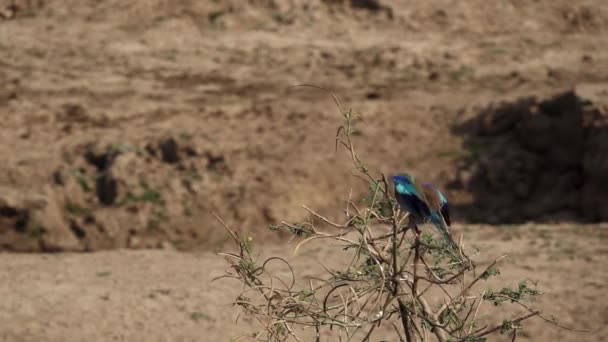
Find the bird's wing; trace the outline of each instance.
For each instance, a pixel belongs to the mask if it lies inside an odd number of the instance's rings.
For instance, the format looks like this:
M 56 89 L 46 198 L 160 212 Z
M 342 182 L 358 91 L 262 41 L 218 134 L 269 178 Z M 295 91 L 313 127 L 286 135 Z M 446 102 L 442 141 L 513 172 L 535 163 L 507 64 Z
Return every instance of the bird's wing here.
M 393 179 L 395 186 L 395 190 L 397 197 L 403 199 L 405 206 L 412 210 L 416 211 L 417 214 L 423 217 L 430 215 L 430 209 L 422 189 L 407 176 L 403 176 L 394 176 Z
M 422 188 L 428 203 L 431 209 L 437 212 L 440 212 L 444 219 L 447 226 L 451 225 L 450 218 L 449 205 L 446 197 L 436 187 L 429 183 L 424 183 Z
M 451 235 L 449 227 L 449 224 L 441 214 L 434 212 L 431 216 L 431 220 L 444 239 L 455 249 L 458 250 L 458 244 L 454 240 Z

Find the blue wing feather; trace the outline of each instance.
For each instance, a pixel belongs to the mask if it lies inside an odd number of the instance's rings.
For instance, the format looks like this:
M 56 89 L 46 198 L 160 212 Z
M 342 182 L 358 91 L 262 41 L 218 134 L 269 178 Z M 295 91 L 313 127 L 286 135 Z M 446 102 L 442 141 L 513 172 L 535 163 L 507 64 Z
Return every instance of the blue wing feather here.
M 448 201 L 447 199 L 442 192 L 438 189 L 436 189 L 437 192 L 439 196 L 441 204 L 441 213 L 448 227 L 449 226 L 451 225 L 450 218 L 450 214 Z
M 411 206 L 418 200 L 422 200 L 426 207 L 426 211 L 421 211 L 422 222 L 428 222 L 432 223 L 442 236 L 453 248 L 458 249 L 458 245 L 452 239 L 449 229 L 450 223 L 450 209 L 448 204 L 448 200 L 432 183 L 423 183 L 424 191 L 429 190 L 434 191 L 425 197 L 422 197 L 418 191 L 412 183 L 407 177 L 394 176 L 393 178 L 395 182 L 395 188 L 397 195 L 397 199 L 399 202 L 399 193 L 406 193 L 410 196 L 414 196 L 417 198 L 407 198 L 408 202 L 407 204 Z M 427 201 L 429 195 L 431 196 L 429 200 L 436 201 L 433 208 Z M 403 183 L 408 185 L 406 186 L 399 186 L 398 183 Z M 410 191 L 419 196 L 409 195 Z M 413 188 L 415 192 L 411 190 Z
M 448 201 L 444 194 L 437 188 L 431 183 L 426 182 L 428 183 L 423 183 L 423 186 L 427 188 L 432 189 L 432 191 L 435 191 L 439 199 L 439 211 L 443 217 L 447 226 L 451 226 L 450 217 L 450 213 Z
M 394 176 L 393 179 L 395 186 L 396 199 L 400 205 L 414 216 L 418 221 L 423 220 L 431 214 L 430 209 L 423 196 L 408 176 Z

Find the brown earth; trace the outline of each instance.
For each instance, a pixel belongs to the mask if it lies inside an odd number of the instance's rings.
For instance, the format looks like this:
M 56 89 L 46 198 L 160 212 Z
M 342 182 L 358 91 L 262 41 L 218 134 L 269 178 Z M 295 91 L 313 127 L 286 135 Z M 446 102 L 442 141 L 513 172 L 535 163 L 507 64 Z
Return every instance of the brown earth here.
M 228 238 L 209 210 L 215 211 L 235 228 L 254 236 L 256 242 L 268 238 L 266 224 L 307 218 L 302 203 L 336 220 L 351 187 L 356 198 L 363 190 L 346 153 L 334 151 L 334 134 L 342 119 L 330 96 L 314 88 L 289 88 L 298 84 L 316 84 L 334 91 L 345 108 L 351 108 L 365 118 L 356 150 L 374 172 L 407 171 L 443 187 L 458 180 L 462 185 L 445 189 L 455 206 L 455 221 L 503 222 L 605 220 L 606 139 L 608 83 L 608 3 L 601 0 L 513 0 L 497 3 L 480 0 L 385 1 L 325 0 L 212 1 L 164 0 L 50 1 L 0 0 L 0 250 L 25 252 L 90 251 L 120 248 L 155 248 L 216 251 Z M 2 293 L 0 337 L 9 340 L 80 340 L 91 334 L 104 341 L 115 331 L 118 340 L 176 340 L 184 328 L 183 340 L 213 340 L 249 329 L 231 324 L 233 308 L 216 306 L 232 297 L 219 285 L 208 285 L 208 280 L 223 268 L 211 254 L 181 254 L 167 251 L 115 252 L 92 254 L 0 254 Z M 514 164 L 483 161 L 497 174 L 487 188 L 484 176 L 475 177 L 473 154 L 480 152 L 474 131 L 463 134 L 456 129 L 503 103 L 520 103 L 518 99 L 535 96 L 534 105 L 569 90 L 592 105 L 599 117 L 586 124 L 578 166 L 567 166 L 579 179 L 554 177 L 569 194 L 558 193 L 550 182 L 541 186 L 517 173 L 496 171 Z M 574 228 L 543 228 L 556 246 L 560 240 L 581 248 L 536 249 L 523 265 L 514 260 L 514 274 L 543 278 L 553 295 L 548 308 L 568 313 L 566 322 L 600 331 L 608 316 L 600 299 L 605 292 L 605 248 L 587 249 L 587 244 L 605 243 L 605 228 Z M 497 238 L 506 251 L 523 247 L 519 240 L 500 240 L 510 232 L 489 227 L 470 239 L 492 245 Z M 541 119 L 518 133 L 553 141 Z M 539 326 L 532 329 L 544 340 L 576 338 Z M 541 201 L 526 208 L 541 209 L 510 220 L 521 202 Z M 545 200 L 564 196 L 558 209 Z M 189 314 L 201 310 L 203 319 L 189 320 Z M 536 167 L 532 175 L 544 174 L 550 167 Z M 547 255 L 568 259 L 558 266 Z M 517 130 L 495 135 L 500 142 Z M 605 332 L 586 339 L 600 341 Z M 97 275 L 110 269 L 111 278 Z M 501 189 L 502 194 L 488 193 L 488 189 Z M 569 258 L 580 251 L 585 258 Z
M 608 7 L 603 1 L 568 1 L 507 2 L 497 6 L 481 1 L 436 1 L 413 4 L 401 2 L 379 7 L 370 2 L 311 1 L 210 1 L 70 1 L 44 2 L 3 0 L 6 19 L 0 22 L 0 156 L 0 248 L 17 251 L 69 251 L 172 246 L 182 249 L 216 245 L 225 240 L 208 209 L 216 210 L 230 225 L 262 235 L 268 223 L 306 218 L 299 205 L 305 204 L 335 218 L 351 187 L 361 190 L 345 152 L 335 153 L 333 137 L 342 117 L 327 93 L 311 88 L 288 88 L 296 84 L 311 83 L 333 90 L 344 104 L 365 117 L 357 153 L 377 172 L 407 171 L 443 186 L 453 180 L 462 158 L 473 150 L 465 136 L 452 133 L 455 126 L 487 111 L 488 105 L 532 95 L 543 99 L 569 89 L 594 103 L 599 113 L 606 113 L 607 50 Z M 503 200 L 516 190 L 483 196 L 474 190 L 449 190 L 457 220 L 476 218 L 481 221 L 500 222 L 520 208 Z M 496 210 L 465 210 L 494 198 L 506 215 Z M 601 184 L 607 170 L 598 167 L 589 179 Z M 601 197 L 591 194 L 590 208 L 601 206 Z M 546 205 L 537 210 L 523 219 L 541 218 Z M 550 183 L 538 191 L 555 197 Z M 552 137 L 534 132 L 545 141 Z M 595 144 L 606 140 L 602 133 Z
M 0 341 L 226 341 L 261 329 L 251 317 L 241 315 L 236 323 L 239 308 L 229 305 L 242 288 L 233 280 L 210 281 L 215 277 L 223 275 L 226 265 L 223 259 L 208 252 L 189 253 L 155 250 L 128 251 L 123 250 L 81 254 L 0 254 Z M 535 283 L 544 293 L 533 306 L 542 308 L 547 317 L 555 316 L 562 325 L 592 331 L 588 333 L 572 332 L 554 327 L 537 318 L 526 323 L 518 341 L 606 341 L 608 336 L 608 310 L 604 298 L 607 290 L 608 274 L 605 266 L 608 261 L 608 226 L 545 226 L 526 225 L 509 227 L 468 226 L 464 231 L 471 244 L 483 249 L 483 257 L 478 260 L 479 266 L 487 265 L 490 260 L 505 253 L 510 254 L 501 267 L 500 282 L 512 287 L 522 278 Z M 293 245 L 287 247 L 273 246 L 259 247 L 263 255 L 277 255 L 288 258 L 294 266 L 302 286 L 306 286 L 308 277 L 325 275 L 321 262 L 331 269 L 342 248 L 315 244 L 303 247 L 294 258 L 292 251 Z M 372 341 L 394 340 L 394 331 L 380 330 L 372 336 Z M 479 318 L 484 320 L 493 307 L 487 302 L 481 309 Z M 500 317 L 511 317 L 521 314 L 516 310 L 501 311 Z M 471 295 L 491 287 L 493 284 L 482 283 Z M 488 341 L 511 341 L 509 336 L 498 336 Z M 276 276 L 287 276 L 286 270 L 274 269 Z M 323 337 L 322 342 L 338 340 Z

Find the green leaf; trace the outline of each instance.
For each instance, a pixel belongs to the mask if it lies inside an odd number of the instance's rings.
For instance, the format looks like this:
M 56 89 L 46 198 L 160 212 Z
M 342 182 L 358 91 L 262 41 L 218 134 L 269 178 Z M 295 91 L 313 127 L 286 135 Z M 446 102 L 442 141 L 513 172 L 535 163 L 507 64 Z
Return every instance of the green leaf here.
M 500 270 L 494 266 L 493 266 L 488 269 L 480 276 L 482 280 L 483 279 L 486 280 L 492 276 L 495 276 L 500 274 Z
M 78 169 L 74 169 L 71 173 L 76 179 L 82 190 L 86 192 L 90 192 L 92 189 L 88 182 L 86 175 L 82 170 Z

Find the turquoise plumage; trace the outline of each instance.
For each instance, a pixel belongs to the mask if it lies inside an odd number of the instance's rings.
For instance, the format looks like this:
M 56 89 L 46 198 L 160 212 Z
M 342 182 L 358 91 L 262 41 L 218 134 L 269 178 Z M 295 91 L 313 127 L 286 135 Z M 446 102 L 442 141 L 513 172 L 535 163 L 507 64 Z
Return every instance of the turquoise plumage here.
M 431 214 L 430 209 L 424 197 L 423 189 L 419 187 L 411 176 L 407 175 L 399 175 L 393 177 L 395 188 L 395 195 L 398 202 L 401 207 L 410 213 L 411 219 L 417 224 L 423 224 Z
M 401 208 L 409 212 L 411 218 L 415 224 L 419 224 L 432 223 L 447 242 L 453 247 L 458 249 L 458 247 L 451 237 L 449 229 L 450 221 L 448 200 L 442 192 L 430 183 L 424 183 L 420 187 L 410 175 L 399 175 L 393 177 L 395 188 L 395 194 L 397 201 Z

